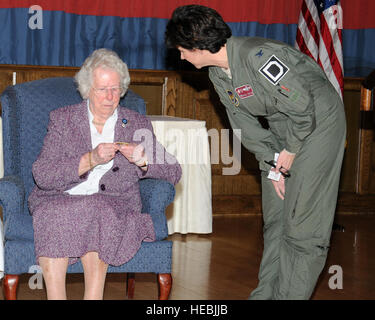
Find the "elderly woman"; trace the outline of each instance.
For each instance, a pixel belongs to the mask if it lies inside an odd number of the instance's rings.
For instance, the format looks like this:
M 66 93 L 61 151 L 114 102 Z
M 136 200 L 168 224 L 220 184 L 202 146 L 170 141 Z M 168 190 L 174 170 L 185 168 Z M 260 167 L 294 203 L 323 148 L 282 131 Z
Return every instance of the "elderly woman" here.
M 105 49 L 95 50 L 86 60 L 75 78 L 78 84 L 79 91 L 84 100 L 79 104 L 60 108 L 51 112 L 48 130 L 41 153 L 33 165 L 32 171 L 37 185 L 29 197 L 29 205 L 33 220 L 36 257 L 43 270 L 48 299 L 66 299 L 65 278 L 68 265 L 77 262 L 80 257 L 84 269 L 85 289 L 84 299 L 102 299 L 108 264 L 117 266 L 125 263 L 133 257 L 140 247 L 142 241 L 154 241 L 155 237 L 152 221 L 150 215 L 141 213 L 141 203 L 138 180 L 144 178 L 156 178 L 163 179 L 175 184 L 180 180 L 181 168 L 173 156 L 167 153 L 156 140 L 150 123 L 143 115 L 119 106 L 120 97 L 125 95 L 130 81 L 127 65 L 113 52 Z M 150 150 L 141 144 L 136 144 L 134 138 L 137 130 L 148 130 L 154 148 Z M 159 164 L 154 162 L 155 150 L 162 150 L 169 159 L 168 163 Z M 125 118 L 127 123 L 123 124 Z

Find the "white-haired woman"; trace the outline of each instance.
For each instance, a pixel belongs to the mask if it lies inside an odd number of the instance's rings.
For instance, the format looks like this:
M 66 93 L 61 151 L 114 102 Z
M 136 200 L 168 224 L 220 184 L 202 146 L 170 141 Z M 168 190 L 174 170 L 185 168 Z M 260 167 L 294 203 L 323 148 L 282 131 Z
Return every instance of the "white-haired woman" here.
M 160 150 L 149 121 L 143 115 L 119 106 L 120 97 L 126 93 L 130 80 L 128 68 L 115 52 L 105 49 L 100 49 L 93 52 L 85 61 L 82 67 L 75 77 L 80 93 L 84 100 L 80 104 L 59 108 L 51 112 L 48 130 L 41 152 L 34 164 L 32 170 L 36 185 L 29 198 L 29 205 L 33 220 L 35 249 L 37 261 L 42 268 L 46 286 L 48 299 L 66 299 L 65 282 L 67 267 L 81 259 L 84 271 L 85 287 L 84 299 L 102 299 L 108 265 L 120 265 L 130 260 L 140 248 L 142 241 L 154 241 L 155 235 L 151 218 L 148 214 L 142 214 L 138 180 L 144 178 L 155 178 L 164 179 L 174 184 L 180 179 L 181 169 L 176 160 L 173 164 L 153 164 L 156 150 Z M 146 150 L 132 139 L 136 130 L 150 130 L 154 150 Z M 127 123 L 123 126 L 124 118 Z

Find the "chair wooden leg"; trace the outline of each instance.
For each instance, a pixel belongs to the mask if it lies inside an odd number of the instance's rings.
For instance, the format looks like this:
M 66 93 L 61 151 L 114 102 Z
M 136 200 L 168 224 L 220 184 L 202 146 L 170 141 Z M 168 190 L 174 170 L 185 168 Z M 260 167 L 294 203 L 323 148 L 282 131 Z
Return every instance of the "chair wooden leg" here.
M 171 274 L 158 274 L 159 292 L 159 300 L 168 300 L 169 296 L 172 286 L 172 278 Z
M 134 295 L 135 283 L 135 274 L 133 273 L 127 273 L 127 295 L 129 299 L 133 299 Z
M 6 274 L 3 280 L 4 292 L 5 301 L 6 300 L 16 300 L 16 296 L 19 279 L 19 276 L 17 275 L 12 275 Z

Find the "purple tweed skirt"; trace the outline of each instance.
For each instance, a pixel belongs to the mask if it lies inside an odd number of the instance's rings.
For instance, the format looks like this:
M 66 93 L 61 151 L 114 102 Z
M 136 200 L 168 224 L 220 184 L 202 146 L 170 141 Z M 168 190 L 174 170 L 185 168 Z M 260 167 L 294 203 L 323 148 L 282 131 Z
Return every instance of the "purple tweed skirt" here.
M 140 248 L 142 241 L 150 242 L 156 240 L 151 215 L 127 209 L 127 201 L 120 197 L 97 194 L 87 196 L 63 194 L 48 196 L 35 207 L 32 214 L 33 220 L 35 251 L 37 260 L 41 257 L 61 258 L 65 257 L 69 258 L 69 265 L 77 262 L 79 258 L 92 251 L 98 252 L 99 258 L 108 264 L 116 266 L 124 264 L 132 258 Z

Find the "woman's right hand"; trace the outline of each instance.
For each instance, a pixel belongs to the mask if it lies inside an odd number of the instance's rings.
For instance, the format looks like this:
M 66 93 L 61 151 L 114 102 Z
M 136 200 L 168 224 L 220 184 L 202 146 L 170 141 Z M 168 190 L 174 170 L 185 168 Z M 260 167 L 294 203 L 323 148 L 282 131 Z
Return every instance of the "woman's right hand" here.
M 91 158 L 92 164 L 91 162 L 92 167 L 98 165 L 107 163 L 112 160 L 115 156 L 116 152 L 119 150 L 119 146 L 117 144 L 113 143 L 100 143 L 96 148 L 91 151 Z

